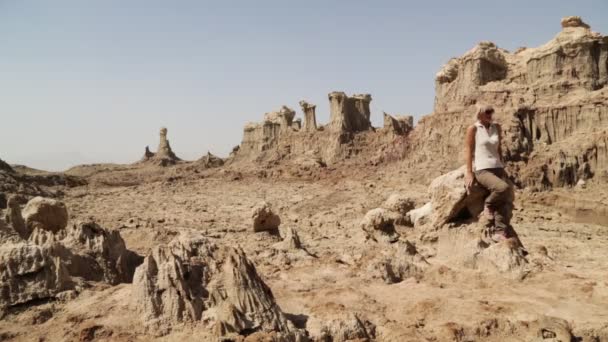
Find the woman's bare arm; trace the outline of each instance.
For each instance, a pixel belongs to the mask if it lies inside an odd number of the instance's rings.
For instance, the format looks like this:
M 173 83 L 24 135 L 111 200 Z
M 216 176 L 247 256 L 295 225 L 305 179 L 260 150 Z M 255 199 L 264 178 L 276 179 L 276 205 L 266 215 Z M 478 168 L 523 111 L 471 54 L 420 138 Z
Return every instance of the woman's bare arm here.
M 498 132 L 498 136 L 499 140 L 498 142 L 498 146 L 497 150 L 498 150 L 499 159 L 504 165 L 502 150 L 502 130 L 500 124 L 496 124 L 496 128 Z
M 473 174 L 473 163 L 474 153 L 476 126 L 471 126 L 467 128 L 465 139 L 464 147 L 466 167 L 465 178 L 465 185 L 468 190 L 473 184 L 474 177 Z
M 465 148 L 464 150 L 465 154 L 465 158 L 466 168 L 467 172 L 472 172 L 472 167 L 474 155 L 475 138 L 476 128 L 475 126 L 471 126 L 467 128 L 465 139 Z

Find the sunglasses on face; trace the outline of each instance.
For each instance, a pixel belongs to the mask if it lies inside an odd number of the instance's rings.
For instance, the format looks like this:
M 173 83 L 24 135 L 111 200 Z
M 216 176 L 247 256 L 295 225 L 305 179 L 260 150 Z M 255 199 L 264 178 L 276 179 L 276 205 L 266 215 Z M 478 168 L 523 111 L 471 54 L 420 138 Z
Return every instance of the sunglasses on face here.
M 487 110 L 483 113 L 487 115 L 491 115 L 495 112 L 492 110 Z

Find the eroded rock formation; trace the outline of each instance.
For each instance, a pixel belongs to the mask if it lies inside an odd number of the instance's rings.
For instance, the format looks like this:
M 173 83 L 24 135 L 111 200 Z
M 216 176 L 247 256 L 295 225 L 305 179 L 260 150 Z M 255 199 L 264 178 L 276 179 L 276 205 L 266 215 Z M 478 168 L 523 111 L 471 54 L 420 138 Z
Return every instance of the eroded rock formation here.
M 329 129 L 338 132 L 357 132 L 367 130 L 371 128 L 370 117 L 370 103 L 372 99 L 370 94 L 359 94 L 348 97 L 344 92 L 333 92 L 328 95 L 330 103 L 330 118 Z
M 311 104 L 303 100 L 299 102 L 299 103 L 304 114 L 304 122 L 302 128 L 303 131 L 308 132 L 314 132 L 317 130 L 316 115 L 315 111 L 316 109 L 316 105 Z
M 396 137 L 408 134 L 412 126 L 412 117 L 395 117 L 385 129 L 374 130 L 370 121 L 370 110 L 371 94 L 356 94 L 349 97 L 343 92 L 331 92 L 328 96 L 330 107 L 330 123 L 319 126 L 316 120 L 316 106 L 304 101 L 299 102 L 304 115 L 303 125 L 299 119 L 294 119 L 295 112 L 286 106 L 277 111 L 266 114 L 263 122 L 250 123 L 245 126 L 241 145 L 231 153 L 231 162 L 247 161 L 264 162 L 275 165 L 283 161 L 288 161 L 298 167 L 302 158 L 319 161 L 316 165 L 326 165 L 345 160 L 357 155 L 367 155 L 371 159 L 383 145 L 389 145 Z M 302 171 L 310 173 L 311 167 L 304 166 Z
M 438 170 L 452 169 L 462 162 L 462 143 L 466 127 L 474 122 L 474 105 L 479 102 L 491 104 L 496 110 L 496 120 L 502 124 L 504 136 L 504 150 L 510 169 L 518 174 L 517 183 L 537 189 L 547 189 L 558 186 L 573 186 L 581 179 L 585 180 L 605 173 L 608 169 L 608 152 L 606 145 L 608 108 L 608 38 L 592 31 L 579 17 L 567 17 L 562 20 L 562 31 L 546 44 L 536 48 L 522 48 L 512 54 L 490 42 L 483 42 L 460 57 L 450 60 L 438 73 L 435 80 L 436 94 L 434 113 L 422 118 L 412 133 L 406 163 L 413 166 L 423 161 Z
M 53 297 L 59 293 L 72 287 L 71 281 L 67 269 L 60 259 L 54 253 L 54 246 L 39 246 L 26 241 L 10 242 L 5 240 L 0 246 L 0 308 L 23 304 L 35 300 L 42 300 Z
M 146 325 L 160 333 L 167 332 L 172 326 L 181 322 L 193 322 L 201 325 L 206 329 L 213 329 L 218 337 L 246 335 L 259 331 L 268 332 L 275 332 L 285 335 L 294 335 L 298 332 L 287 319 L 275 301 L 271 291 L 258 275 L 254 266 L 240 249 L 220 246 L 214 244 L 199 235 L 186 234 L 177 238 L 167 245 L 155 247 L 136 271 L 134 279 L 134 299 Z
M 214 155 L 209 152 L 208 153 L 199 159 L 198 162 L 200 164 L 204 166 L 202 167 L 209 168 L 220 167 L 224 165 L 224 160 L 221 158 Z
M 408 133 L 412 130 L 414 126 L 413 121 L 413 117 L 408 115 L 400 116 L 393 116 L 383 112 L 384 124 L 383 128 L 388 131 L 393 133 L 396 135 L 404 135 Z
M 146 146 L 144 155 L 140 161 L 141 162 L 151 162 L 158 165 L 163 166 L 173 165 L 182 159 L 177 157 L 171 148 L 167 135 L 168 130 L 164 126 L 160 130 L 160 138 L 158 147 L 156 152 L 154 153 L 149 150 L 148 146 Z
M 0 308 L 24 304 L 37 300 L 53 299 L 63 291 L 73 290 L 75 286 L 74 276 L 89 281 L 102 281 L 113 285 L 123 282 L 131 282 L 135 268 L 143 259 L 127 249 L 118 231 L 109 231 L 91 222 L 74 224 L 67 229 L 67 209 L 63 203 L 55 200 L 37 197 L 29 201 L 23 211 L 25 221 L 21 216 L 18 196 L 12 196 L 9 200 L 9 207 L 5 213 L 6 221 L 0 218 Z
M 93 222 L 82 222 L 71 225 L 67 230 L 67 236 L 61 242 L 67 250 L 63 257 L 70 275 L 93 281 L 102 281 L 112 285 L 131 282 L 136 268 L 142 263 L 143 258 L 135 253 L 127 249 L 124 241 L 117 230 L 110 231 Z
M 488 194 L 486 190 L 475 185 L 467 192 L 464 185 L 464 174 L 465 166 L 438 177 L 432 181 L 428 190 L 432 200 L 420 209 L 415 209 L 408 212 L 417 230 L 436 237 L 438 259 L 445 264 L 481 270 L 485 272 L 495 272 L 514 276 L 516 278 L 525 276 L 528 270 L 527 252 L 514 229 L 510 225 L 507 229 L 505 241 L 496 243 L 491 238 L 493 231 L 492 223 L 478 221 L 478 216 L 483 210 L 485 198 Z

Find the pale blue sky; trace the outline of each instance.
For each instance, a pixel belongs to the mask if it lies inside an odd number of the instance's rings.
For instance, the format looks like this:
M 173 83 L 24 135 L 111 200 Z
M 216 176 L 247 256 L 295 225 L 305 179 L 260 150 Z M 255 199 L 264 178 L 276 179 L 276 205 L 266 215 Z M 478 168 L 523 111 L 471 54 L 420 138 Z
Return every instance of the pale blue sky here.
M 167 126 L 172 147 L 181 158 L 196 159 L 208 151 L 224 156 L 240 142 L 243 125 L 249 121 L 259 121 L 265 113 L 286 104 L 300 112 L 298 101 L 304 99 L 317 105 L 317 122 L 326 123 L 329 117 L 327 94 L 334 90 L 372 94 L 372 119 L 376 126 L 381 125 L 381 113 L 424 115 L 431 112 L 434 98 L 434 75 L 449 58 L 461 55 L 481 40 L 490 40 L 509 50 L 522 46 L 537 46 L 547 41 L 560 31 L 560 18 L 569 15 L 580 15 L 596 31 L 608 34 L 608 0 L 448 1 L 210 1 L 48 0 L 42 1 L 0 0 L 0 157 L 6 161 L 51 170 L 61 170 L 76 164 L 99 162 L 132 162 L 140 158 L 146 145 L 156 149 L 159 127 Z

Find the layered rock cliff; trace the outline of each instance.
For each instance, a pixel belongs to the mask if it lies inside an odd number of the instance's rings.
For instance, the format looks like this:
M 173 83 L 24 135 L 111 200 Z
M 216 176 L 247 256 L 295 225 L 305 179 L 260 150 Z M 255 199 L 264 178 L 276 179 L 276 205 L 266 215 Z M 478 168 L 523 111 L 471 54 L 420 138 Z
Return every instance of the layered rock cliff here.
M 521 48 L 512 53 L 489 42 L 482 42 L 459 58 L 452 58 L 437 74 L 435 80 L 436 92 L 434 112 L 422 118 L 413 132 L 405 163 L 411 166 L 427 163 L 443 170 L 454 168 L 463 163 L 462 144 L 466 127 L 474 122 L 474 105 L 478 103 L 491 104 L 496 110 L 496 120 L 502 125 L 504 136 L 504 151 L 510 168 L 520 184 L 539 189 L 574 185 L 581 180 L 605 177 L 608 170 L 606 139 L 608 126 L 608 38 L 592 31 L 579 17 L 562 18 L 562 31 L 546 44 L 536 48 Z

